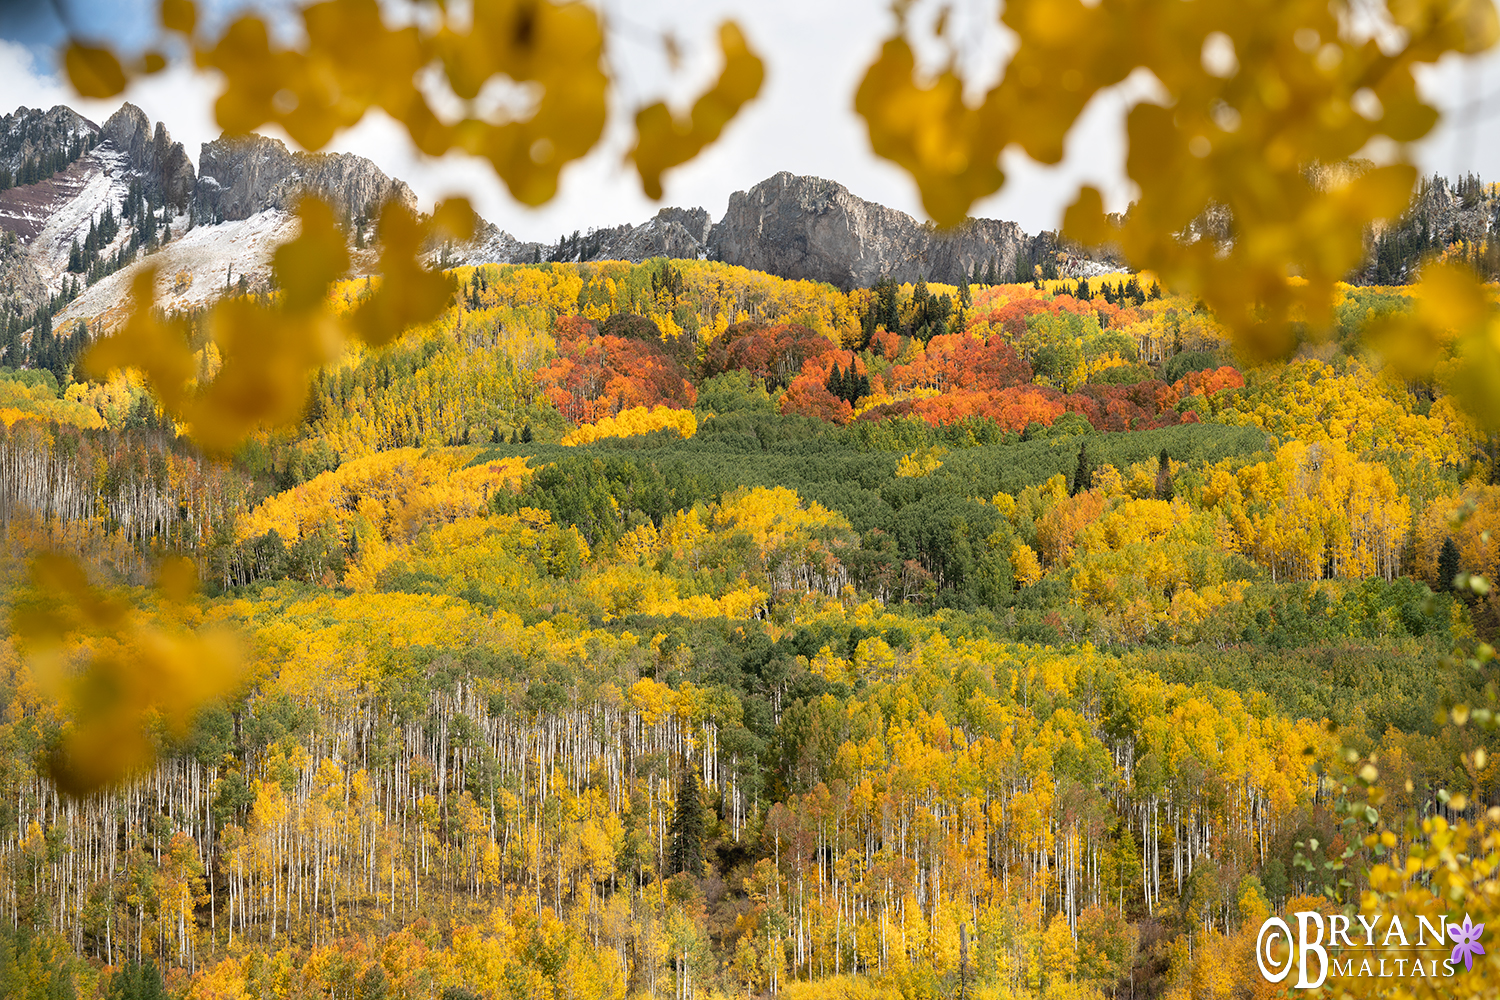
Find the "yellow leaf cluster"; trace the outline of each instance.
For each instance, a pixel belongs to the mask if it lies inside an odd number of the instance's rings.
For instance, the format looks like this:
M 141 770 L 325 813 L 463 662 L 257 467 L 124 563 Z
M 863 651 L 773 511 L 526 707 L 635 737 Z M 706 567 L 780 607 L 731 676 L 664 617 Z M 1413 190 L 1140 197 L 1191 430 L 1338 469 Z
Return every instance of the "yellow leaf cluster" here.
M 640 109 L 636 116 L 637 144 L 630 154 L 637 166 L 646 194 L 655 200 L 662 197 L 661 174 L 667 169 L 693 159 L 703 148 L 717 139 L 725 126 L 738 113 L 742 106 L 757 95 L 764 80 L 764 66 L 760 59 L 748 46 L 742 32 L 734 22 L 726 22 L 720 26 L 719 41 L 724 61 L 722 72 L 715 84 L 696 101 L 687 122 L 680 121 L 663 102 Z
M 358 520 L 385 542 L 406 542 L 424 527 L 471 517 L 485 509 L 489 499 L 497 489 L 513 489 L 528 476 L 524 459 L 513 458 L 467 467 L 462 463 L 474 452 L 471 448 L 430 452 L 414 449 L 395 449 L 350 461 L 304 484 L 267 499 L 244 518 L 236 528 L 241 541 L 275 530 L 288 545 L 323 528 L 335 529 L 341 538 L 349 539 Z
M 675 429 L 683 440 L 691 437 L 697 432 L 697 418 L 693 412 L 659 405 L 653 408 L 637 407 L 623 410 L 613 417 L 608 417 L 594 424 L 580 426 L 563 437 L 561 443 L 568 446 L 586 444 L 610 437 L 627 437 L 646 434 L 665 429 Z
M 931 446 L 903 455 L 895 471 L 896 477 L 911 478 L 926 476 L 936 471 L 943 463 L 942 459 L 947 450 L 940 446 Z

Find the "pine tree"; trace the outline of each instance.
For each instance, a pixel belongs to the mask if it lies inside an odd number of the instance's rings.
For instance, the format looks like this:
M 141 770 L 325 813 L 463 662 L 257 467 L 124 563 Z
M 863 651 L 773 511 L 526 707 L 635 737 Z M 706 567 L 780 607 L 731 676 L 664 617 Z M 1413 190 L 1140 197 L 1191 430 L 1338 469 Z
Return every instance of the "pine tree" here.
M 1075 496 L 1091 487 L 1093 476 L 1093 468 L 1087 452 L 1086 442 L 1081 442 L 1078 455 L 1077 465 L 1069 495 Z
M 897 288 L 894 281 L 888 277 L 883 277 L 877 282 L 876 289 L 878 323 L 888 332 L 900 333 L 899 306 Z
M 825 382 L 825 388 L 836 397 L 843 398 L 845 393 L 844 376 L 837 362 L 835 361 Z
M 149 959 L 144 964 L 129 961 L 111 977 L 105 1000 L 166 1000 L 167 995 L 160 969 Z
M 987 269 L 985 279 L 986 284 L 992 286 L 998 283 L 998 274 L 997 261 L 995 257 L 991 256 Z
M 1458 549 L 1452 537 L 1448 536 L 1445 540 L 1440 552 L 1437 573 L 1437 586 L 1440 591 L 1451 591 L 1454 586 L 1454 579 L 1460 574 L 1460 557 Z
M 682 872 L 695 876 L 699 873 L 704 856 L 703 850 L 704 825 L 698 779 L 692 766 L 685 764 L 680 775 L 670 828 L 671 842 L 668 860 L 668 874 L 676 874 Z
M 523 427 L 521 435 L 521 443 L 526 444 L 532 443 L 533 439 L 533 431 L 528 421 Z
M 1159 455 L 1159 461 L 1155 487 L 1155 495 L 1157 499 L 1171 501 L 1174 496 L 1174 488 L 1170 473 L 1170 462 L 1166 448 L 1163 448 Z

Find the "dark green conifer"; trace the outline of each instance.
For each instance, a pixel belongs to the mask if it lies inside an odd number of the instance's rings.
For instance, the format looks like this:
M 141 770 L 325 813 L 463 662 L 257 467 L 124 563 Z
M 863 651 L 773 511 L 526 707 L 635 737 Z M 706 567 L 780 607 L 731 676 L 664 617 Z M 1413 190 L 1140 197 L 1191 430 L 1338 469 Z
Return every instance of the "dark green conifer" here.
M 671 840 L 667 866 L 669 874 L 686 873 L 695 877 L 699 874 L 704 856 L 704 819 L 697 775 L 691 765 L 684 763 L 679 779 L 670 828 Z
M 1445 538 L 1438 560 L 1437 586 L 1440 591 L 1452 591 L 1454 587 L 1454 581 L 1460 572 L 1460 555 L 1454 539 L 1450 536 Z
M 1078 455 L 1078 459 L 1070 493 L 1074 496 L 1092 487 L 1093 467 L 1088 455 L 1086 442 L 1081 442 Z

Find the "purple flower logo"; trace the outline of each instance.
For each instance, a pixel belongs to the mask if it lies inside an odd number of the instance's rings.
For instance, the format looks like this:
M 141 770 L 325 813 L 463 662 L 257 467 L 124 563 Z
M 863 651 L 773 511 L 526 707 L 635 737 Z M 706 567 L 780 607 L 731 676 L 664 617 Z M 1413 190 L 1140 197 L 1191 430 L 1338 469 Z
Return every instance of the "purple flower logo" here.
M 1456 964 L 1461 957 L 1467 971 L 1472 969 L 1473 956 L 1485 954 L 1485 948 L 1478 942 L 1485 927 L 1484 923 L 1474 924 L 1466 913 L 1462 924 L 1450 924 L 1447 928 L 1447 933 L 1455 943 L 1450 956 L 1450 962 Z

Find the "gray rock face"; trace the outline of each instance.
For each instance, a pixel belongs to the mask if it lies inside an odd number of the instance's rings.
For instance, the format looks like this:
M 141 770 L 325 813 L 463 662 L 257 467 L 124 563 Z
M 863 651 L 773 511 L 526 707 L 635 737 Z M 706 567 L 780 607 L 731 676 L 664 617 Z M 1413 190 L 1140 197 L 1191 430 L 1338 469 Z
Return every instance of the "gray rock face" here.
M 101 141 L 111 143 L 116 150 L 125 156 L 128 164 L 136 170 L 143 169 L 151 160 L 152 130 L 150 120 L 141 109 L 127 102 L 107 120 L 101 132 Z
M 237 137 L 224 136 L 202 146 L 194 200 L 195 216 L 203 221 L 243 219 L 270 208 L 291 211 L 305 192 L 330 201 L 339 217 L 351 219 L 394 198 L 416 210 L 416 197 L 405 183 L 388 177 L 369 160 L 350 154 L 312 154 L 290 151 L 278 140 L 256 135 Z
M 1000 275 L 1013 275 L 1017 254 L 1026 255 L 1031 241 L 1015 223 L 976 219 L 948 232 L 920 223 L 904 213 L 859 198 L 835 182 L 783 172 L 731 197 L 726 215 L 710 232 L 708 253 L 711 258 L 784 277 L 827 282 L 841 288 L 868 287 L 884 277 L 911 283 L 920 278 L 953 283 L 995 259 Z
M 173 142 L 162 123 L 157 123 L 153 132 L 150 120 L 142 110 L 127 102 L 107 120 L 100 134 L 101 146 L 107 144 L 125 157 L 127 167 L 141 178 L 145 194 L 154 202 L 169 205 L 178 212 L 186 211 L 190 203 L 196 180 L 195 170 L 181 143 Z
M 657 257 L 676 259 L 704 259 L 707 255 L 707 242 L 714 223 L 705 209 L 662 208 L 655 217 L 638 226 L 627 225 L 564 237 L 552 245 L 521 241 L 487 222 L 482 223 L 473 241 L 457 249 L 451 258 L 461 264 L 601 261 L 608 260 L 625 260 L 637 263 Z
M 159 182 L 164 202 L 180 209 L 185 209 L 190 205 L 196 184 L 196 171 L 182 144 L 178 142 L 172 142 L 163 124 L 158 122 L 152 144 L 153 175 Z
M 1018 256 L 1028 262 L 1052 248 L 1051 236 L 1029 237 L 1015 223 L 975 219 L 952 231 L 943 231 L 900 212 L 859 198 L 837 183 L 783 172 L 731 198 L 725 217 L 715 225 L 705 209 L 664 208 L 648 222 L 566 236 L 554 245 L 522 242 L 490 226 L 457 255 L 464 263 L 629 260 L 637 263 L 653 257 L 716 260 L 790 278 L 828 282 L 841 288 L 868 287 L 887 277 L 906 283 L 924 278 L 953 284 L 976 269 L 985 272 L 993 261 L 1002 280 L 1011 280 Z
M 663 208 L 654 218 L 639 226 L 628 225 L 606 230 L 598 230 L 581 239 L 580 258 L 591 260 L 644 260 L 654 257 L 666 257 L 674 259 L 699 259 L 705 257 L 707 244 L 713 225 L 707 211 L 701 208 L 689 209 Z

